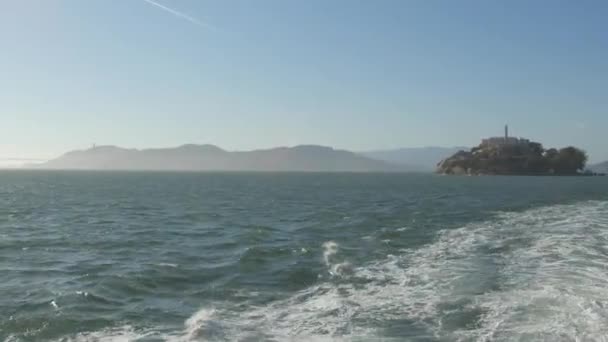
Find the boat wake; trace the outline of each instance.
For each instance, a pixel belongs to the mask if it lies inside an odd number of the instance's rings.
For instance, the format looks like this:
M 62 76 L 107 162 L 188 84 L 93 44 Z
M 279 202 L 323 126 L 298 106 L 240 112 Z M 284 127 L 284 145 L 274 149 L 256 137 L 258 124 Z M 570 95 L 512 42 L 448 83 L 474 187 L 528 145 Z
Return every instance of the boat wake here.
M 178 341 L 257 341 L 388 340 L 508 341 L 514 340 L 579 341 L 607 341 L 608 327 L 608 202 L 595 201 L 539 208 L 521 212 L 499 213 L 494 220 L 441 231 L 432 243 L 356 267 L 341 258 L 339 242 L 328 241 L 324 245 L 320 262 L 324 262 L 330 276 L 327 280 L 296 293 L 290 297 L 264 306 L 251 306 L 244 310 L 236 310 L 222 303 L 202 309 L 186 321 L 182 330 L 173 334 L 155 335 L 159 340 Z M 133 340 L 133 331 L 126 328 L 124 340 Z M 99 341 L 116 340 L 116 332 L 108 332 L 113 339 L 104 339 L 97 336 Z M 150 333 L 142 333 L 141 339 L 150 338 Z

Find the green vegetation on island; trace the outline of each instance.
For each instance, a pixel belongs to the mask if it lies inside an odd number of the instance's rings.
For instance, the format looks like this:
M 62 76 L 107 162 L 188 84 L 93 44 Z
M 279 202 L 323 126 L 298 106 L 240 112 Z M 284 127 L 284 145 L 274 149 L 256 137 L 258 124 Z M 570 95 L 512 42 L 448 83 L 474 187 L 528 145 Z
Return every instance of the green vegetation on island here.
M 504 137 L 484 139 L 480 145 L 468 151 L 460 151 L 452 156 L 441 161 L 437 167 L 437 172 L 442 174 L 479 175 L 587 175 L 590 173 L 583 173 L 587 159 L 587 154 L 582 150 L 571 146 L 559 149 L 551 148 L 546 150 L 540 143 L 518 138 L 509 137 L 506 133 Z

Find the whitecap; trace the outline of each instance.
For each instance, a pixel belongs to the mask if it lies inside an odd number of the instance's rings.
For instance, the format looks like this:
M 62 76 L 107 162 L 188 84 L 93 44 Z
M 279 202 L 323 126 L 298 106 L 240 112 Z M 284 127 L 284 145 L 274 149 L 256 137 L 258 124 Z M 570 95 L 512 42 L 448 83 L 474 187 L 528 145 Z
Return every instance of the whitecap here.
M 93 341 L 98 342 L 131 342 L 141 340 L 154 335 L 156 333 L 148 332 L 138 332 L 132 327 L 127 325 L 120 327 L 103 329 L 103 330 L 92 332 L 85 332 L 77 334 L 73 336 L 61 338 L 56 342 L 89 342 Z
M 184 336 L 187 340 L 191 340 L 197 336 L 206 326 L 213 316 L 215 311 L 214 309 L 201 309 L 185 321 L 185 331 Z
M 328 273 L 333 276 L 344 276 L 348 274 L 352 273 L 352 268 L 351 264 L 347 261 L 338 262 L 336 259 L 336 256 L 339 250 L 339 246 L 336 242 L 332 241 L 327 241 L 322 245 L 323 249 L 323 259 L 325 264 L 328 268 Z

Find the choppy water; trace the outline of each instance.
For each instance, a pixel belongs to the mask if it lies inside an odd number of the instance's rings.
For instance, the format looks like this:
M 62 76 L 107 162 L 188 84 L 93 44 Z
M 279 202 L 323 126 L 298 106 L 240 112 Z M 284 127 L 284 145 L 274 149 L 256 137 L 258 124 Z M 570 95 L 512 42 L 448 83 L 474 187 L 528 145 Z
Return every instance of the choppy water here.
M 0 173 L 0 340 L 13 341 L 438 341 L 608 341 L 608 178 L 442 177 L 432 175 L 119 173 L 6 171 Z

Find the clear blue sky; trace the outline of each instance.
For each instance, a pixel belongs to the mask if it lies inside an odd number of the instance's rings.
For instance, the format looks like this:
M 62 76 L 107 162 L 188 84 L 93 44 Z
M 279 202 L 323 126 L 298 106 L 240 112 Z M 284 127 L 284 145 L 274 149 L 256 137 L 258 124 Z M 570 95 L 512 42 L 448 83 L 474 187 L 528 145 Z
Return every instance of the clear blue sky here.
M 608 1 L 450 0 L 330 0 L 307 1 L 291 0 L 155 0 L 162 7 L 145 0 L 3 0 L 0 15 L 0 157 L 52 157 L 68 150 L 89 147 L 92 143 L 141 148 L 179 145 L 185 143 L 211 143 L 238 150 L 310 143 L 355 150 L 435 145 L 448 146 L 477 144 L 482 137 L 501 134 L 504 123 L 510 123 L 512 133 L 540 141 L 549 146 L 575 145 L 587 149 L 594 161 L 608 159 Z

